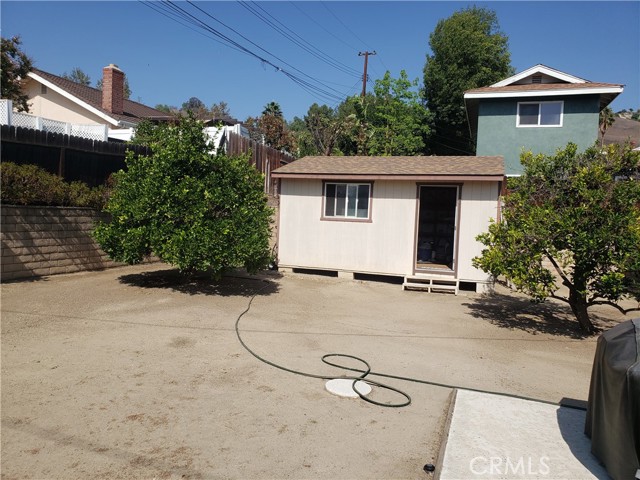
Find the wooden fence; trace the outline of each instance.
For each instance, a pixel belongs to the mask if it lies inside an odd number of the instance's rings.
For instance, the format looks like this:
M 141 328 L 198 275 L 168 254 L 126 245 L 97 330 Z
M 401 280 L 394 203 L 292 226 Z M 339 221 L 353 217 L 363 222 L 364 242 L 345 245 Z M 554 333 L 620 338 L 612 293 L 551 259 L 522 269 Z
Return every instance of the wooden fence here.
M 151 155 L 151 150 L 147 147 L 112 141 L 105 142 L 38 130 L 1 125 L 2 161 L 20 164 L 34 164 L 52 173 L 60 175 L 67 181 L 82 181 L 93 187 L 105 183 L 110 174 L 126 168 L 125 155 L 128 149 L 139 155 Z M 277 181 L 271 178 L 271 171 L 296 159 L 292 155 L 275 149 L 234 133 L 228 133 L 226 151 L 228 155 L 250 154 L 250 163 L 265 176 L 264 191 L 272 196 L 277 194 Z
M 136 153 L 146 155 L 150 153 L 149 148 L 110 141 L 105 142 L 39 130 L 3 125 L 0 128 L 2 147 L 2 161 L 20 164 L 34 164 L 52 173 L 60 175 L 67 181 L 82 181 L 93 187 L 105 183 L 110 174 L 125 168 L 125 155 L 127 150 L 132 150 Z
M 227 140 L 226 151 L 228 155 L 250 154 L 250 161 L 253 166 L 265 176 L 265 193 L 272 195 L 277 195 L 277 180 L 271 178 L 271 172 L 281 166 L 289 163 L 295 160 L 295 157 L 288 153 L 280 151 L 251 139 L 229 132 Z

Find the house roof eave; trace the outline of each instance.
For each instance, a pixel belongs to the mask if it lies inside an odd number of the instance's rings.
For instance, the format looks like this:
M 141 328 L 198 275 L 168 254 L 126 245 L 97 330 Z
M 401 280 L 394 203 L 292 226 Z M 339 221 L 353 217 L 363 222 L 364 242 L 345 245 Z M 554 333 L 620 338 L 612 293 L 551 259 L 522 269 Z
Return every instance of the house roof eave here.
M 510 85 L 531 75 L 538 74 L 544 74 L 550 76 L 567 83 L 588 83 L 588 81 L 579 77 L 557 70 L 542 64 L 538 64 L 514 75 L 491 85 L 491 87 L 501 87 Z
M 464 94 L 464 100 L 479 99 L 507 98 L 526 97 L 542 97 L 599 94 L 600 95 L 609 95 L 613 94 L 617 95 L 623 92 L 625 86 L 621 85 L 606 87 L 587 87 L 586 84 L 584 88 L 574 89 L 563 89 L 563 88 L 540 90 L 516 90 L 489 92 L 488 91 L 480 92 L 469 91 Z

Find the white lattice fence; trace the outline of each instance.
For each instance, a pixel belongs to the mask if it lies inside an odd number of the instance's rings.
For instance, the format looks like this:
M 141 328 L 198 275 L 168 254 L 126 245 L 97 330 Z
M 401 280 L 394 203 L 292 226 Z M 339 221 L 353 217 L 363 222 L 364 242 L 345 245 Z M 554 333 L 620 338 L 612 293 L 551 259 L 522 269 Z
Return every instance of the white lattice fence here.
M 74 124 L 12 111 L 12 102 L 8 100 L 0 100 L 0 124 L 18 127 L 34 129 L 54 133 L 70 135 L 100 141 L 108 141 L 108 127 L 104 125 Z
M 12 110 L 12 103 L 10 100 L 6 100 L 2 99 L 4 100 L 0 100 L 0 125 L 10 125 L 10 117 Z
M 12 112 L 11 117 L 11 126 L 27 128 L 34 129 L 41 129 L 37 117 L 22 113 Z
M 70 135 L 77 136 L 94 140 L 101 141 L 108 141 L 108 127 L 105 125 L 79 125 L 71 124 Z
M 62 122 L 54 120 L 42 118 L 41 121 L 41 130 L 48 132 L 62 134 L 69 134 L 69 130 L 67 122 Z

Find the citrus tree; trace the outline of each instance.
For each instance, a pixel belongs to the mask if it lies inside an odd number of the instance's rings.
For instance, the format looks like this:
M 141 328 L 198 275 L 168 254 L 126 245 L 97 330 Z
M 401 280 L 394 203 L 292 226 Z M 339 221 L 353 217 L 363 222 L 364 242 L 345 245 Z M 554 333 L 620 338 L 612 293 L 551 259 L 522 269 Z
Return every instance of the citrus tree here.
M 504 201 L 501 220 L 490 225 L 489 232 L 480 235 L 477 239 L 486 246 L 481 255 L 473 260 L 475 266 L 497 277 L 502 275 L 517 288 L 538 301 L 551 297 L 567 302 L 583 330 L 590 333 L 596 332 L 587 309 L 593 305 L 606 304 L 614 306 L 624 313 L 638 308 L 624 310 L 618 301 L 631 295 L 640 301 L 640 270 L 640 153 L 632 151 L 629 146 L 610 145 L 605 147 L 593 147 L 580 154 L 572 143 L 552 156 L 524 153 L 520 159 L 526 171 L 521 177 L 510 179 Z M 568 296 L 558 294 L 557 277 L 568 290 Z
M 150 146 L 153 153 L 149 156 L 134 156 L 132 152 L 127 153 L 127 170 L 115 173 L 115 187 L 104 210 L 111 214 L 111 222 L 99 224 L 94 232 L 95 238 L 106 253 L 114 260 L 134 265 L 152 254 L 185 272 L 207 271 L 219 277 L 229 268 L 244 267 L 251 273 L 263 268 L 269 263 L 269 237 L 272 210 L 267 206 L 262 176 L 244 156 L 230 157 L 223 154 L 212 154 L 202 124 L 191 115 L 180 119 L 178 124 L 153 127 L 147 124 L 140 127 L 138 141 Z

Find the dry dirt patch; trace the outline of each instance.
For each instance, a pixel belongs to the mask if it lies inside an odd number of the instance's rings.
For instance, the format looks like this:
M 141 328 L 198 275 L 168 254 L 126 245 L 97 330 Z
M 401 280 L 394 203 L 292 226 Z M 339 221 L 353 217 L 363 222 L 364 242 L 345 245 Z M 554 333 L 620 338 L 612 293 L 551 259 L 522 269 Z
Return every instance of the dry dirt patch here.
M 509 392 L 557 401 L 565 397 L 586 400 L 595 339 L 575 336 L 559 324 L 537 333 L 508 324 L 510 312 L 501 301 L 471 293 L 459 296 L 405 292 L 393 285 L 291 275 L 269 278 L 267 283 L 230 277 L 217 284 L 204 279 L 184 280 L 166 266 L 144 266 L 54 277 L 37 282 L 2 284 L 2 478 L 426 478 L 421 466 L 436 461 L 449 388 L 384 380 L 408 392 L 414 402 L 408 408 L 388 409 L 327 394 L 321 380 L 295 376 L 265 365 L 247 353 L 237 341 L 234 324 L 254 293 L 256 298 L 241 323 L 243 339 L 262 356 L 292 368 L 316 373 L 335 372 L 318 360 L 323 354 L 337 352 L 366 357 L 375 371 L 457 385 Z M 394 400 L 389 392 L 373 391 L 379 400 Z M 525 308 L 517 297 L 510 309 Z

